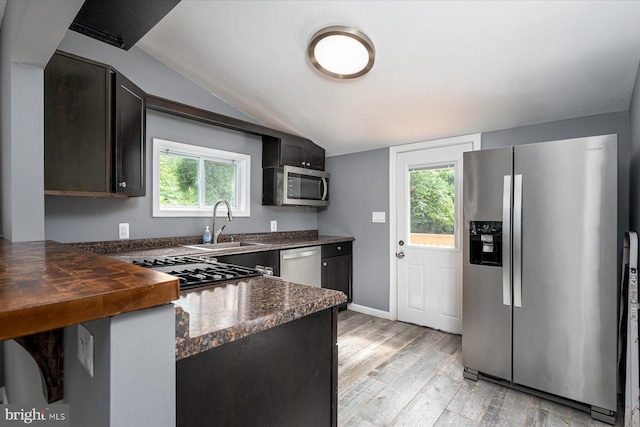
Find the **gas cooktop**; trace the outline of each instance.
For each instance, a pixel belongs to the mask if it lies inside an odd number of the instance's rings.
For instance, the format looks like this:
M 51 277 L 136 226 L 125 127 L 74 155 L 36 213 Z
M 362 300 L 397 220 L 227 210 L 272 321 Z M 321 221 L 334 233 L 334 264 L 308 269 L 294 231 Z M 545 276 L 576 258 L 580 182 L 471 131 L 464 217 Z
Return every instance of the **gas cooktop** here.
M 152 259 L 136 260 L 132 261 L 133 264 L 159 271 L 169 274 L 178 278 L 180 282 L 180 288 L 181 290 L 205 286 L 226 281 L 263 275 L 259 270 L 230 264 L 218 263 L 214 258 L 184 256 L 186 257 L 167 257 Z

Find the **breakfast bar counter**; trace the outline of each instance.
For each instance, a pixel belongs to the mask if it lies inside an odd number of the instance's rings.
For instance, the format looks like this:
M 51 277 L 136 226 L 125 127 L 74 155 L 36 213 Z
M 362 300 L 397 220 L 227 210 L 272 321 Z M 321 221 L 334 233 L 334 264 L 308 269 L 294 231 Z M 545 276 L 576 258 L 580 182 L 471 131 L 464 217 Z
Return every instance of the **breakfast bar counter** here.
M 113 259 L 73 248 L 53 241 L 43 241 L 15 243 L 0 239 L 0 337 L 1 341 L 97 319 L 165 304 L 179 298 L 178 280 L 172 276 L 118 261 Z
M 131 328 L 137 326 L 138 319 L 147 316 L 145 309 L 155 310 L 180 297 L 178 280 L 173 276 L 139 267 L 52 241 L 42 241 L 15 243 L 0 238 L 0 340 L 11 346 L 9 340 L 13 339 L 32 356 L 41 372 L 43 394 L 46 402 L 51 403 L 73 395 L 76 390 L 65 386 L 66 369 L 73 371 L 72 362 L 65 368 L 63 358 L 63 347 L 73 345 L 62 336 L 75 333 L 75 329 L 64 327 L 100 319 L 120 319 L 126 315 Z M 119 341 L 112 335 L 111 340 Z M 71 356 L 70 361 L 77 360 Z

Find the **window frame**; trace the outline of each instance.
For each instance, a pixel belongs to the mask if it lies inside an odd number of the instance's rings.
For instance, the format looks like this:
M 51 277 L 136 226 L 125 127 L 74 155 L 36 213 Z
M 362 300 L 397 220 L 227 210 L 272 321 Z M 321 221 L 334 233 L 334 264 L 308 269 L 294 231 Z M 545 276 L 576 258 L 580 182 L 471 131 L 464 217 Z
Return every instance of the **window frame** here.
M 153 151 L 152 162 L 152 195 L 153 217 L 213 217 L 212 206 L 192 207 L 160 207 L 159 169 L 161 152 L 166 149 L 201 159 L 234 161 L 237 165 L 237 190 L 238 206 L 232 209 L 232 216 L 237 217 L 250 217 L 250 187 L 251 155 L 239 153 L 157 138 L 152 138 Z M 217 216 L 226 215 L 226 205 L 220 204 Z M 201 182 L 199 185 L 199 192 L 202 192 Z

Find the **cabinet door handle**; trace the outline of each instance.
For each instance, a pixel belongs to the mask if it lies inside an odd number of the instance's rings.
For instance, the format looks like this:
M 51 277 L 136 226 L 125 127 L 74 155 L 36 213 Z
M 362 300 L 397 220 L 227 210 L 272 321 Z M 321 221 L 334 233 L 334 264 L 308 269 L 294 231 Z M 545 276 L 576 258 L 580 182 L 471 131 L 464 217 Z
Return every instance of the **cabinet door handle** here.
M 120 188 L 121 187 L 126 188 L 127 184 L 127 183 L 123 181 L 124 182 L 119 183 Z
M 325 267 L 327 266 L 327 262 L 323 262 L 322 264 L 324 268 Z
M 337 249 L 339 252 L 341 250 L 341 246 L 337 246 L 336 250 Z

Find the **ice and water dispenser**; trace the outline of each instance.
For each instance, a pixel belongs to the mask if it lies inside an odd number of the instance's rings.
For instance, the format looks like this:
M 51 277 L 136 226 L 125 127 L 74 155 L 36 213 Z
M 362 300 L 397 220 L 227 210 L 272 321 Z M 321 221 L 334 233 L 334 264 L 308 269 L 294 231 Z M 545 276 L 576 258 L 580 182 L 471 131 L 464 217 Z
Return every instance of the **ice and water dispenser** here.
M 492 266 L 502 266 L 502 221 L 470 221 L 469 244 L 470 255 L 469 259 L 471 264 Z

